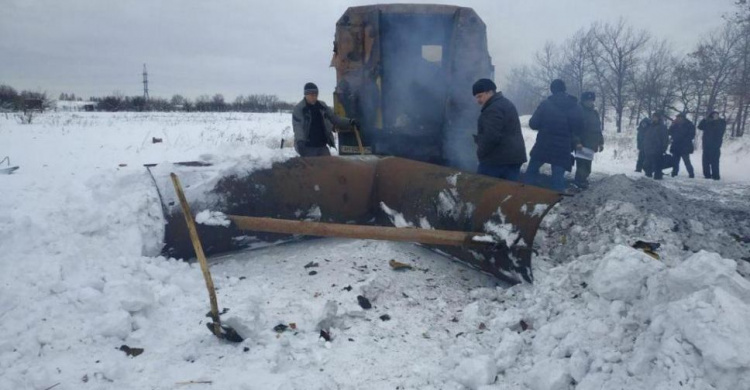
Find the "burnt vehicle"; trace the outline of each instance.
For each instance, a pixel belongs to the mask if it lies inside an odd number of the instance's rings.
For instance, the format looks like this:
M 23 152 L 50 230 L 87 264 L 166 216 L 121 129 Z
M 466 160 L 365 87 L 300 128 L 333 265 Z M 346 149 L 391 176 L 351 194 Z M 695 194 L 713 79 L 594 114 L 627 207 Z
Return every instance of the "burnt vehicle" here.
M 494 70 L 488 51 L 485 24 L 471 8 L 443 5 L 390 4 L 350 7 L 337 22 L 336 27 L 333 58 L 331 64 L 336 69 L 337 83 L 334 95 L 334 108 L 337 114 L 360 119 L 364 153 L 402 157 L 467 170 L 476 169 L 475 147 L 471 134 L 475 132 L 479 109 L 471 95 L 471 86 L 478 78 L 492 78 Z M 340 133 L 338 148 L 341 155 L 361 153 L 354 133 Z

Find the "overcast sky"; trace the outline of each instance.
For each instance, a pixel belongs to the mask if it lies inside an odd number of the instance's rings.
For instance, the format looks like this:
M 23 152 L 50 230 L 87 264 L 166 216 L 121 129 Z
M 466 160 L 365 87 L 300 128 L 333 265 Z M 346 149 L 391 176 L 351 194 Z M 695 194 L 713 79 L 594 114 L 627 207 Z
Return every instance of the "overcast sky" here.
M 130 96 L 142 94 L 141 76 L 143 63 L 148 63 L 150 96 L 168 98 L 177 93 L 194 99 L 197 95 L 222 93 L 229 102 L 240 94 L 267 93 L 292 102 L 300 99 L 304 82 L 316 81 L 325 100 L 329 100 L 335 84 L 335 71 L 329 67 L 336 22 L 349 6 L 370 4 L 374 1 L 342 0 L 263 0 L 199 1 L 189 0 L 0 0 L 0 84 L 47 93 L 56 98 L 60 92 L 75 93 L 78 97 L 101 96 L 117 91 Z M 510 67 L 529 62 L 535 52 L 548 40 L 559 41 L 595 21 L 615 21 L 621 16 L 637 27 L 647 29 L 657 37 L 669 39 L 680 52 L 687 52 L 703 34 L 721 25 L 721 16 L 733 9 L 733 0 L 497 0 L 449 1 L 432 0 L 425 3 L 442 3 L 473 7 L 487 25 L 489 47 L 501 89 L 504 75 Z

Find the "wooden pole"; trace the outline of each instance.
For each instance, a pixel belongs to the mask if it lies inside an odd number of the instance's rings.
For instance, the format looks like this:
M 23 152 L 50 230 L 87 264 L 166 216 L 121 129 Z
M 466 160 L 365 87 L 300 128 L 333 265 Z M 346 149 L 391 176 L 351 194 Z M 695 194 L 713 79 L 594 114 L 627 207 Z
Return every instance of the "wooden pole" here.
M 493 244 L 493 243 L 474 241 L 475 236 L 486 236 L 486 234 L 470 232 L 405 228 L 340 224 L 289 220 L 259 217 L 253 217 L 230 215 L 229 217 L 239 230 L 259 231 L 272 233 L 295 234 L 316 236 L 350 238 L 413 242 L 435 245 L 456 246 L 469 246 L 480 247 Z
M 358 129 L 355 125 L 351 128 L 354 130 L 356 139 L 358 144 L 358 148 L 361 156 L 365 154 L 364 149 L 359 130 Z
M 214 334 L 218 337 L 223 339 L 216 295 L 213 282 L 197 231 L 190 208 L 183 191 L 179 179 L 175 173 L 170 174 L 176 192 L 180 202 L 193 246 L 200 264 L 201 268 L 209 295 L 212 317 L 214 321 Z

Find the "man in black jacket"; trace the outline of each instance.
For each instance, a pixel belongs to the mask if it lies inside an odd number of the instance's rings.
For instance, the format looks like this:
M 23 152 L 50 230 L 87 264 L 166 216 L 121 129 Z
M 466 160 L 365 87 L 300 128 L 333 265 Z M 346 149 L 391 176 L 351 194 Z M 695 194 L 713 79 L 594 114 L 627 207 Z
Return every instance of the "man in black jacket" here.
M 703 150 L 702 161 L 704 178 L 711 178 L 715 180 L 720 180 L 719 162 L 720 158 L 720 149 L 722 145 L 724 134 L 726 130 L 726 120 L 719 117 L 719 112 L 713 111 L 708 118 L 703 119 L 699 124 L 698 128 L 703 131 L 702 138 Z
M 668 148 L 669 138 L 666 126 L 663 122 L 663 114 L 656 112 L 651 115 L 651 123 L 644 129 L 643 138 L 643 145 L 644 161 L 643 168 L 647 177 L 652 177 L 656 180 L 661 180 L 663 176 L 662 169 L 662 163 L 664 158 L 664 154 Z
M 330 156 L 329 146 L 334 147 L 334 127 L 345 130 L 349 130 L 358 125 L 356 120 L 337 116 L 323 101 L 318 100 L 318 87 L 311 82 L 304 85 L 304 98 L 294 108 L 292 117 L 295 142 L 295 149 L 301 157 Z
M 671 174 L 673 178 L 679 174 L 680 159 L 682 159 L 688 172 L 690 178 L 694 178 L 694 171 L 690 159 L 690 155 L 694 150 L 693 141 L 696 133 L 694 124 L 686 118 L 684 113 L 679 113 L 672 124 L 669 129 L 669 135 L 672 141 L 670 151 L 674 159 L 674 166 Z
M 551 96 L 539 105 L 529 121 L 530 128 L 538 131 L 536 141 L 530 153 L 530 160 L 526 172 L 526 180 L 529 184 L 536 185 L 538 180 L 539 170 L 542 165 L 546 163 L 550 164 L 552 169 L 552 188 L 557 191 L 564 192 L 566 187 L 565 178 L 565 171 L 571 171 L 573 160 L 571 153 L 573 146 L 573 130 L 583 126 L 582 112 L 576 98 L 566 93 L 565 83 L 559 79 L 555 79 L 550 86 Z
M 581 95 L 581 106 L 583 114 L 583 126 L 574 130 L 574 144 L 577 151 L 581 151 L 585 148 L 595 153 L 603 151 L 603 145 L 604 141 L 602 131 L 601 122 L 598 111 L 594 108 L 595 96 L 595 92 L 583 92 Z M 575 162 L 576 169 L 575 176 L 575 183 L 578 188 L 588 188 L 588 178 L 591 172 L 592 163 L 591 159 L 576 157 Z
M 477 145 L 477 155 L 479 162 L 478 173 L 507 180 L 518 181 L 520 177 L 520 169 L 522 164 L 527 161 L 524 140 L 522 134 L 518 113 L 513 103 L 503 96 L 501 92 L 496 92 L 496 84 L 490 79 L 479 79 L 472 87 L 473 94 L 478 104 L 482 107 L 478 122 L 478 131 L 474 138 Z
M 646 129 L 650 126 L 651 122 L 651 118 L 645 116 L 639 123 L 637 130 L 637 145 L 638 155 L 636 165 L 635 172 L 642 172 L 643 170 L 644 160 L 645 156 L 643 150 L 643 141 Z

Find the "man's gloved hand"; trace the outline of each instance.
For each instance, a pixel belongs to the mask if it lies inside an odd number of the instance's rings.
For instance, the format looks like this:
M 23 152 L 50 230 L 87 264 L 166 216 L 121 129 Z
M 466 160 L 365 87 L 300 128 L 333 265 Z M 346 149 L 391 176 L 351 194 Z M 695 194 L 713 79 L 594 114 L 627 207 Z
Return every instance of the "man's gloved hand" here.
M 602 152 L 604 149 L 603 144 L 601 144 L 600 146 L 599 144 L 598 152 Z
M 356 119 L 353 118 L 349 120 L 349 122 L 351 126 L 359 128 L 360 126 L 360 122 Z

